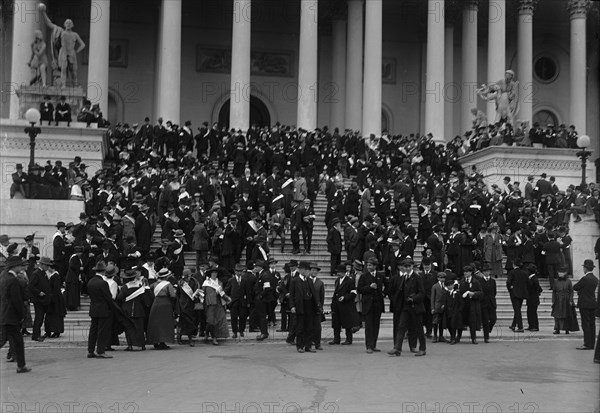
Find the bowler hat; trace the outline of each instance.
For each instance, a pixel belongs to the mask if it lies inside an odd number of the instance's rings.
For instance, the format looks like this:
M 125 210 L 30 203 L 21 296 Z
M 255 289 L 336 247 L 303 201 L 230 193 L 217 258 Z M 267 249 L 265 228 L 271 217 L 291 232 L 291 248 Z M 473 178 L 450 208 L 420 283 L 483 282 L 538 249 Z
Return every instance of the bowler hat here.
M 106 266 L 105 275 L 104 273 L 105 276 L 110 278 L 113 277 L 118 274 L 118 268 L 113 264 L 109 264 Z
M 62 228 L 66 227 L 66 226 L 65 222 L 61 221 L 59 221 L 58 223 L 57 221 L 56 227 L 58 228 Z
M 239 263 L 235 265 L 235 271 L 243 271 L 241 272 L 245 271 L 245 267 L 241 264 Z
M 446 277 L 446 273 L 442 271 L 443 272 L 439 272 L 437 275 L 437 278 L 440 279 L 445 279 Z
M 312 262 L 310 265 L 311 270 L 312 269 L 316 269 L 318 271 L 322 270 L 321 269 L 317 264 L 316 262 Z
M 378 265 L 378 261 L 377 258 L 373 257 L 372 257 L 367 260 L 368 265 L 369 264 L 376 265 Z
M 298 261 L 293 259 L 289 261 L 288 265 L 291 267 L 298 267 Z
M 338 272 L 344 273 L 346 272 L 346 268 L 345 265 L 341 264 L 336 267 L 336 272 L 337 272 L 340 273 Z
M 588 259 L 585 259 L 587 260 L 584 260 L 583 267 L 590 269 L 596 268 L 592 260 Z
M 8 235 L 4 234 L 3 234 L 1 235 L 0 236 L 0 243 L 8 242 L 10 239 Z

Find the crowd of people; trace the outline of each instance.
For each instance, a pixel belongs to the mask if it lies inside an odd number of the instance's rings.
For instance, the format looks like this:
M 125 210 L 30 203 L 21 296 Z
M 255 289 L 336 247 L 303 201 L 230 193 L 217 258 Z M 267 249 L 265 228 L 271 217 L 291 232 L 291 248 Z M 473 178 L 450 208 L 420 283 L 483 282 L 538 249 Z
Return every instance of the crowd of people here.
M 388 136 L 361 138 L 359 132 L 322 129 L 310 131 L 279 125 L 264 129 L 254 125 L 245 133 L 204 123 L 195 134 L 189 121 L 182 127 L 160 119 L 153 125 L 147 117 L 143 125 L 119 124 L 108 132 L 109 151 L 104 167 L 88 177 L 78 158 L 72 163 L 75 180 L 83 182 L 85 207 L 77 224 L 57 222 L 53 255 L 30 268 L 30 278 L 38 270 L 50 280 L 57 275 L 64 290 L 64 300 L 52 289 L 58 321 L 46 322 L 46 336 L 62 334 L 60 320 L 66 310 L 78 310 L 82 293 L 90 296 L 92 321 L 88 357 L 109 358 L 105 351 L 118 342 L 118 333 L 125 331 L 128 350 L 145 349 L 146 343 L 165 350 L 169 343 L 200 335 L 218 346 L 220 338 L 228 336 L 225 313 L 229 308 L 233 337 L 243 336 L 248 320 L 249 330 L 259 332 L 258 341 L 268 338 L 268 323 L 276 323 L 275 308 L 280 305 L 281 329 L 300 352 L 321 350 L 320 323 L 327 310 L 318 265 L 310 260 L 314 222 L 322 219 L 328 228 L 327 248 L 331 256 L 331 275 L 337 277 L 331 310 L 335 338 L 330 344 L 341 344 L 341 328 L 346 332 L 345 344 L 352 344 L 352 334 L 364 326 L 367 352 L 375 353 L 384 296 L 390 299 L 394 320 L 395 356 L 401 352 L 403 337 L 408 334 L 410 349 L 421 356 L 426 354 L 425 340 L 460 342 L 464 326 L 470 330 L 471 342 L 477 344 L 476 331 L 483 328 L 485 343 L 495 323 L 495 279 L 506 274 L 515 312 L 512 329 L 524 331 L 520 314 L 523 300 L 527 298 L 529 329 L 538 330 L 535 300 L 540 292 L 537 277 L 548 278 L 558 303 L 563 279 L 572 278 L 570 226 L 577 225 L 581 214 L 598 215 L 599 190 L 595 184 L 558 188 L 551 176 L 529 177 L 524 186 L 506 177 L 502 186 L 488 186 L 475 168 L 465 172 L 458 161 L 463 144 L 455 140 L 444 145 L 435 142 L 432 135 Z M 302 254 L 302 260 L 285 263 L 282 275 L 270 251 L 278 241 L 284 253 L 289 234 L 292 254 Z M 43 340 L 40 329 L 47 304 L 36 306 L 33 339 Z M 319 190 L 327 197 L 327 211 L 322 218 L 312 209 Z M 564 329 L 562 305 L 553 309 L 558 331 Z M 18 268 L 23 259 L 7 255 L 7 267 Z M 160 224 L 161 244 L 154 247 L 152 237 Z M 196 261 L 186 264 L 185 251 L 195 251 Z M 423 244 L 422 257 L 414 257 L 417 243 Z M 417 223 L 411 217 L 411 207 L 417 207 Z M 343 181 L 351 176 L 353 181 L 347 188 Z

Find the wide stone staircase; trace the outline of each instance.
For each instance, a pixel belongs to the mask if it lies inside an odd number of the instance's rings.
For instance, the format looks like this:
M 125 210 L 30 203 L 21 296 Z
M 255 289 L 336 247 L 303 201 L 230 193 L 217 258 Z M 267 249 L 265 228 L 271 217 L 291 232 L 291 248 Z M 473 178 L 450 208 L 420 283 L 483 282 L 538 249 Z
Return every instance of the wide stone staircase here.
M 321 269 L 319 276 L 325 284 L 325 309 L 329 310 L 334 288 L 335 277 L 330 276 L 330 255 L 327 251 L 326 239 L 327 231 L 324 221 L 327 204 L 325 195 L 320 193 L 317 197 L 314 207 L 317 218 L 314 224 L 314 228 L 311 254 L 291 254 L 291 242 L 287 233 L 285 253 L 280 252 L 280 239 L 277 240 L 270 253 L 278 262 L 277 268 L 283 275 L 283 265 L 293 259 L 316 262 Z M 90 300 L 86 297 L 82 297 L 82 304 L 79 311 L 68 312 L 65 321 L 65 335 L 71 341 L 86 341 L 90 320 L 88 314 Z M 506 337 L 514 334 L 508 328 L 512 323 L 513 311 L 509 295 L 506 286 L 506 277 L 497 278 L 497 321 L 496 334 Z M 551 332 L 555 320 L 551 317 L 552 296 L 547 279 L 540 279 L 540 283 L 543 289 L 538 310 L 540 330 L 546 333 Z M 186 267 L 195 268 L 195 252 L 185 252 Z M 392 314 L 387 312 L 382 315 L 382 328 L 392 327 Z M 154 236 L 152 249 L 158 248 L 160 240 L 160 227 L 158 227 Z M 421 258 L 423 247 L 417 242 L 414 260 L 419 262 Z M 414 205 L 411 211 L 412 221 L 415 227 L 418 221 Z M 275 333 L 275 328 L 271 328 L 270 336 L 284 338 L 284 333 Z M 526 304 L 524 303 L 522 310 L 526 329 Z M 279 322 L 279 305 L 276 310 L 278 324 Z M 386 297 L 386 311 L 389 310 L 389 302 Z M 330 327 L 329 315 L 328 320 L 323 326 Z M 363 333 L 359 332 L 357 339 L 363 338 Z M 242 255 L 242 263 L 244 263 L 245 251 Z M 346 258 L 343 251 L 342 261 Z M 349 185 L 350 179 L 345 184 Z

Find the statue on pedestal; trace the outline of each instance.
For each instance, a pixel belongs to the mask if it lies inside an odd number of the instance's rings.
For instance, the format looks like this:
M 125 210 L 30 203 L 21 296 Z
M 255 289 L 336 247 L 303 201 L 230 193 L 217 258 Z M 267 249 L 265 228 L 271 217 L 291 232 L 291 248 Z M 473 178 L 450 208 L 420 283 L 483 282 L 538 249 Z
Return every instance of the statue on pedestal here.
M 46 54 L 46 44 L 43 38 L 43 33 L 39 30 L 35 30 L 35 39 L 31 46 L 32 54 L 28 65 L 31 70 L 31 76 L 30 85 L 36 85 L 40 84 L 44 87 L 46 87 L 46 80 L 47 76 L 46 69 L 48 65 L 48 60 Z
M 69 74 L 74 85 L 78 86 L 77 73 L 77 54 L 85 48 L 85 44 L 77 33 L 72 30 L 74 26 L 72 19 L 66 19 L 64 23 L 64 29 L 54 24 L 49 18 L 46 13 L 46 6 L 41 2 L 38 7 L 43 16 L 48 28 L 52 29 L 51 40 L 52 67 L 55 86 L 66 87 L 67 83 L 67 75 Z
M 519 109 L 519 82 L 514 79 L 515 75 L 512 70 L 506 70 L 504 79 L 485 85 L 478 89 L 477 92 L 481 98 L 488 101 L 493 100 L 496 104 L 496 117 L 494 123 L 498 123 L 503 121 L 513 125 L 515 117 Z

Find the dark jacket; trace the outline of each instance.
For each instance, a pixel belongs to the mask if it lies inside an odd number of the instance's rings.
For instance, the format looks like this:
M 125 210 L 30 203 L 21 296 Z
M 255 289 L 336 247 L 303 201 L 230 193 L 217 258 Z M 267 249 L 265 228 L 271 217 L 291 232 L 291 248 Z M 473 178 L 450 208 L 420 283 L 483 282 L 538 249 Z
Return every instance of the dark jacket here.
M 31 275 L 28 287 L 31 299 L 34 304 L 46 305 L 50 304 L 51 300 L 51 286 L 50 281 L 43 270 L 37 268 Z M 40 296 L 41 291 L 46 295 Z
M 290 285 L 290 308 L 295 308 L 295 313 L 301 315 L 313 312 L 318 308 L 318 299 L 314 290 L 314 288 L 308 277 L 303 282 L 300 276 L 292 278 Z M 310 309 L 304 307 L 305 300 L 308 295 L 312 295 L 310 303 L 313 307 Z
M 96 275 L 88 281 L 87 285 L 90 302 L 89 316 L 93 318 L 104 318 L 111 317 L 113 304 L 112 298 L 108 284 L 100 275 Z
M 355 281 L 352 276 L 349 275 L 344 278 L 343 283 L 340 276 L 335 280 L 334 291 L 332 298 L 331 307 L 331 312 L 337 314 L 339 318 L 341 326 L 345 329 L 354 327 L 358 321 L 358 315 L 356 311 L 355 298 L 356 298 Z
M 421 314 L 425 313 L 424 301 L 426 296 L 423 279 L 417 272 L 413 272 L 410 277 L 407 277 L 404 282 L 403 289 L 403 296 L 402 311 L 413 311 L 417 314 Z
M 242 307 L 247 307 L 250 301 L 251 294 L 250 287 L 250 282 L 246 277 L 242 276 L 240 282 L 238 282 L 235 276 L 230 278 L 226 285 L 224 289 L 225 293 L 231 298 L 231 303 L 239 301 Z
M 25 316 L 24 312 L 25 308 L 23 304 L 24 296 L 21 286 L 15 274 L 6 270 L 0 274 L 0 325 L 19 325 Z
M 360 277 L 358 283 L 357 290 L 362 295 L 361 299 L 362 303 L 362 314 L 368 314 L 373 309 L 383 312 L 384 308 L 383 291 L 384 281 L 382 273 L 375 272 L 375 274 L 365 271 Z M 378 284 L 376 289 L 371 288 L 372 283 Z
M 496 308 L 496 299 L 497 289 L 496 282 L 494 278 L 489 278 L 486 282 L 485 277 L 479 280 L 483 294 L 483 298 L 479 301 L 482 308 Z
M 593 273 L 589 272 L 577 282 L 573 286 L 573 290 L 578 292 L 578 296 L 577 307 L 581 309 L 595 309 L 597 304 L 596 302 L 595 291 L 598 284 L 598 279 Z
M 507 280 L 506 285 L 511 297 L 516 298 L 524 299 L 528 298 L 528 291 L 527 287 L 529 274 L 524 269 L 517 268 L 509 271 Z

